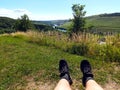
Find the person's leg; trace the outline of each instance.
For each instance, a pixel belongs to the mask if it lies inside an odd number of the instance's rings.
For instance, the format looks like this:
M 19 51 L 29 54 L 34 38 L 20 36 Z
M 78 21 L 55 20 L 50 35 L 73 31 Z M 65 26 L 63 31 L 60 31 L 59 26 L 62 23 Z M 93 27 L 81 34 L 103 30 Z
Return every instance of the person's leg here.
M 100 85 L 99 86 L 95 80 L 88 80 L 86 83 L 86 90 L 103 90 Z
M 70 84 L 71 85 L 72 84 L 72 80 L 69 73 L 69 70 L 67 62 L 64 60 L 60 60 L 59 65 L 60 79 L 60 80 L 54 90 L 71 90 Z
M 90 63 L 86 60 L 83 60 L 80 64 L 80 68 L 83 74 L 82 82 L 83 84 L 86 88 L 86 90 L 103 90 L 101 86 L 100 88 L 100 85 L 96 84 L 98 83 L 93 79 L 93 77 L 92 71 Z
M 58 83 L 54 90 L 71 90 L 71 89 L 70 85 L 66 79 L 61 79 Z

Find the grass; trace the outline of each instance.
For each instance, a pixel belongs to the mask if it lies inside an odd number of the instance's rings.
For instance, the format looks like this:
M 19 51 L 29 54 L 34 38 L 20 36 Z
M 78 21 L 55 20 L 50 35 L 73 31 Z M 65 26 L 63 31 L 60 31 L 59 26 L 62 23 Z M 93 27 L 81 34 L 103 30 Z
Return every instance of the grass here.
M 116 32 L 120 32 L 120 16 L 114 16 L 108 17 L 110 16 L 104 16 L 94 15 L 96 16 L 92 16 L 86 17 L 86 26 L 91 26 L 91 25 L 95 27 L 92 29 L 94 32 L 114 32 L 112 33 Z M 70 22 L 68 22 L 62 25 L 61 27 L 63 27 L 69 29 L 70 29 L 70 28 L 72 24 L 71 20 Z
M 53 81 L 59 78 L 58 75 L 58 63 L 60 59 L 65 58 L 69 58 L 69 60 L 70 62 L 73 57 L 76 57 L 76 59 L 81 60 L 82 58 L 83 57 L 74 56 L 57 49 L 54 49 L 54 47 L 51 48 L 46 46 L 40 46 L 36 44 L 32 44 L 25 40 L 17 37 L 6 36 L 2 36 L 0 39 L 0 49 L 1 47 L 0 54 L 1 52 L 0 58 L 1 56 L 0 63 L 1 63 L 0 68 L 1 72 L 0 77 L 0 89 L 2 90 L 2 89 L 4 90 L 8 88 L 11 88 L 11 90 L 16 89 L 11 87 L 11 86 L 16 83 L 26 83 L 24 82 L 26 81 L 22 80 L 22 76 L 23 77 L 31 75 L 32 76 L 36 79 L 42 80 L 44 82 L 53 80 L 51 81 Z M 40 74 L 40 76 L 38 72 L 42 73 Z M 38 74 L 38 76 L 34 76 L 37 74 Z
M 107 61 L 120 62 L 119 55 L 120 57 L 120 48 L 119 50 L 120 42 L 119 44 L 120 40 L 120 36 L 118 33 L 117 35 L 105 36 L 94 35 L 92 34 L 86 33 L 75 35 L 77 34 L 73 34 L 73 37 L 71 39 L 66 35 L 59 32 L 28 32 L 27 34 L 26 32 L 28 39 L 28 41 L 31 43 L 35 43 L 40 45 L 52 47 L 63 50 L 63 51 L 71 53 L 92 58 L 99 58 L 99 57 L 103 59 L 103 61 Z M 106 44 L 101 45 L 100 43 L 99 45 L 99 41 L 105 38 Z M 17 37 L 22 35 L 20 35 L 18 33 Z
M 120 25 L 119 27 L 120 21 L 120 17 L 116 16 L 108 17 L 110 16 L 103 16 L 95 15 L 97 16 L 93 16 L 86 18 L 87 25 L 88 24 L 92 25 L 91 24 L 96 28 L 96 31 L 97 29 L 99 33 L 99 31 L 103 32 L 102 31 L 106 32 L 111 31 L 112 32 L 116 32 L 114 31 L 119 32 L 120 30 Z
M 104 86 L 108 81 L 109 79 L 112 80 L 117 83 L 120 84 L 120 67 L 118 63 L 112 62 L 106 62 L 102 60 L 100 58 L 96 60 L 97 59 L 91 59 L 78 55 L 71 54 L 65 51 L 64 51 L 67 46 L 61 46 L 63 41 L 64 43 L 66 42 L 66 38 L 62 35 L 60 36 L 65 38 L 63 38 L 60 39 L 61 42 L 59 42 L 58 35 L 58 33 L 55 33 L 51 34 L 51 32 L 49 37 L 42 33 L 31 32 L 33 33 L 17 33 L 10 35 L 4 35 L 0 36 L 0 90 L 18 90 L 18 87 L 23 89 L 27 86 L 28 80 L 26 80 L 30 77 L 33 78 L 35 82 L 41 82 L 45 83 L 47 82 L 57 83 L 59 79 L 58 64 L 60 59 L 66 59 L 68 62 L 70 68 L 70 72 L 72 77 L 75 82 L 73 85 L 74 90 L 75 88 L 82 89 L 81 81 L 82 73 L 81 73 L 79 68 L 79 64 L 82 59 L 89 59 L 90 63 L 91 63 L 93 68 L 93 72 L 95 75 L 95 80 L 97 80 L 100 84 Z M 69 41 L 68 44 L 73 43 L 73 42 Z

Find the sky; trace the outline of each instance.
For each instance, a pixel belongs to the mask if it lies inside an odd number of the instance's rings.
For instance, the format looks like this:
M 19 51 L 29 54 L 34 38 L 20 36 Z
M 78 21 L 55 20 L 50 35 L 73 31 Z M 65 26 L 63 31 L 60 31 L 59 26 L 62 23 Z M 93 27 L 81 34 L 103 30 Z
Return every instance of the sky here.
M 88 16 L 102 14 L 107 13 L 111 13 L 120 12 L 120 0 L 0 0 L 0 16 L 13 18 L 16 19 L 25 14 L 27 14 L 31 21 L 32 20 L 58 20 L 69 19 L 73 18 L 72 12 L 72 8 L 71 8 L 73 4 L 76 4 L 85 5 L 84 11 L 85 9 L 86 13 L 87 11 L 86 16 Z

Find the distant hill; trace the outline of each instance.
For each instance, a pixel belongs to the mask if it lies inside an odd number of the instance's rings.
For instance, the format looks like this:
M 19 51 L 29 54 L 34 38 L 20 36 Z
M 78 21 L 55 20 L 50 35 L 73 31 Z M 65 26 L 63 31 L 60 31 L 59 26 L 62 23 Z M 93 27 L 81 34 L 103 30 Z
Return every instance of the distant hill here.
M 4 33 L 8 33 L 15 32 L 15 28 L 14 30 L 13 27 L 15 23 L 16 19 L 14 19 L 7 17 L 0 17 L 0 34 Z M 52 26 L 49 25 L 53 22 L 51 21 L 32 21 L 35 28 L 35 29 L 40 30 L 44 30 L 45 31 L 54 29 L 52 27 Z
M 15 32 L 15 29 L 14 31 L 13 26 L 15 22 L 15 20 L 11 18 L 5 17 L 0 17 L 0 34 L 4 33 L 8 33 Z
M 69 21 L 67 20 L 50 20 L 46 21 L 33 21 L 33 23 L 38 24 L 43 24 L 52 25 L 56 24 L 57 25 L 61 25 Z
M 50 30 L 59 29 L 57 28 L 61 29 L 60 28 L 59 26 L 63 25 L 63 24 L 68 22 L 70 20 L 52 20 L 48 21 L 32 21 L 34 24 L 36 29 L 41 30 L 47 31 Z M 54 27 L 54 28 L 53 29 L 53 27 Z M 62 27 L 62 29 L 63 29 L 63 28 Z
M 108 17 L 115 17 L 113 16 L 117 17 L 115 16 L 120 16 L 120 13 L 109 13 L 111 14 L 104 13 L 106 14 L 102 14 L 99 16 Z
M 113 31 L 120 32 L 120 13 L 111 13 L 109 14 L 103 14 L 97 15 L 86 17 L 85 16 L 86 20 L 86 26 L 90 26 L 90 25 L 94 26 L 94 29 L 93 30 L 100 32 L 105 32 L 110 31 L 115 32 Z M 69 28 L 71 26 L 71 22 L 68 22 L 63 25 L 60 27 Z
M 0 29 L 11 28 L 12 28 L 12 27 L 15 22 L 15 20 L 11 18 L 5 17 L 0 17 Z
M 96 30 L 101 31 L 115 31 L 120 32 L 120 13 L 112 13 L 110 14 L 102 14 L 93 16 L 87 17 L 86 18 L 87 25 L 93 25 L 94 26 Z
M 87 22 L 86 26 L 90 26 L 90 25 L 94 26 L 93 30 L 100 32 L 106 32 L 110 31 L 115 32 L 120 32 L 120 13 L 112 13 L 108 14 L 107 13 L 103 14 L 97 15 L 86 17 L 85 16 L 86 20 L 86 24 Z M 46 21 L 32 21 L 35 26 L 35 28 L 39 30 L 43 29 L 47 30 L 49 29 L 51 30 L 53 25 L 57 25 L 63 28 L 67 29 L 71 27 L 71 22 L 68 20 L 50 20 Z M 10 29 L 8 30 L 12 29 L 13 24 L 14 26 L 15 21 L 16 20 L 11 18 L 5 17 L 0 17 L 0 34 L 2 30 L 3 32 L 3 29 L 7 30 Z

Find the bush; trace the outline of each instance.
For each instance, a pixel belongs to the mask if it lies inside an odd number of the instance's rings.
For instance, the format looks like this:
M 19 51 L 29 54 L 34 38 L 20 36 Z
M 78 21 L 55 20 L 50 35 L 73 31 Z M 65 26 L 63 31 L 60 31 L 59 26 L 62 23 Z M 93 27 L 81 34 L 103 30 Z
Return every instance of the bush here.
M 115 46 L 109 45 L 107 45 L 105 49 L 106 53 L 105 51 L 105 58 L 107 61 L 118 62 L 120 61 L 120 49 Z
M 72 48 L 68 48 L 67 51 L 73 54 L 82 55 L 83 56 L 87 55 L 87 53 L 89 49 L 87 44 L 86 43 L 83 43 L 79 44 L 74 44 L 70 47 Z
M 120 49 L 118 47 L 108 44 L 106 45 L 97 45 L 93 47 L 92 48 L 91 52 L 92 50 L 92 55 L 90 51 L 89 50 L 89 55 L 88 56 L 92 58 L 96 58 L 97 60 L 97 58 L 103 61 L 105 61 L 110 62 L 108 61 L 113 62 L 120 62 Z
M 0 34 L 8 33 L 12 33 L 16 31 L 13 29 L 1 29 L 0 32 Z

